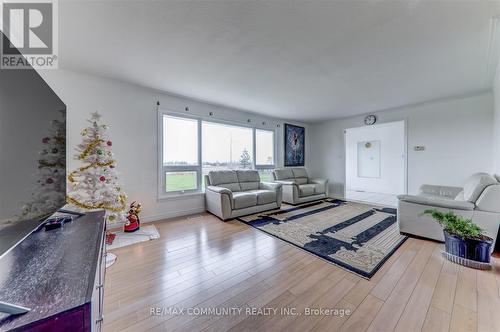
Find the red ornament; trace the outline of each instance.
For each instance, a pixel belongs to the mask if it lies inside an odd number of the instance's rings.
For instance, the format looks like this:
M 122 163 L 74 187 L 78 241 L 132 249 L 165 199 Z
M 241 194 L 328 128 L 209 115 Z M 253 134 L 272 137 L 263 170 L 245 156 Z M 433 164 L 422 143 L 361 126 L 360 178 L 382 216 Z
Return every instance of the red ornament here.
M 55 181 L 51 178 L 47 178 L 46 182 L 47 184 L 51 184 Z
M 109 146 L 112 146 L 112 141 L 107 141 L 107 143 L 105 143 Z
M 107 179 L 103 176 L 100 176 L 99 180 L 102 182 L 103 182 Z
M 46 137 L 42 139 L 42 142 L 46 144 L 47 143 L 49 142 L 50 138 L 48 137 Z

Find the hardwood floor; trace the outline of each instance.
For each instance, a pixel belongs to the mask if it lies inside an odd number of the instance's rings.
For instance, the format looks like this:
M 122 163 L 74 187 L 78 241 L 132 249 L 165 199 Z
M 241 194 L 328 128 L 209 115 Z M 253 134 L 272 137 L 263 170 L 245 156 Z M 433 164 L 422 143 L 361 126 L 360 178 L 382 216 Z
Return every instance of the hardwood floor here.
M 119 259 L 106 272 L 104 311 L 104 331 L 111 331 L 288 331 L 500 331 L 500 258 L 493 258 L 493 270 L 479 271 L 459 266 L 443 259 L 441 255 L 442 245 L 431 241 L 408 239 L 369 281 L 237 221 L 222 222 L 212 215 L 201 215 L 155 223 L 161 235 L 160 239 L 114 250 Z M 241 314 L 217 313 L 210 315 L 200 315 L 195 311 L 210 308 L 241 308 Z M 339 309 L 337 315 L 305 315 L 305 309 Z M 259 308 L 278 309 L 275 315 L 260 311 L 258 315 L 247 314 Z M 168 314 L 166 310 L 183 308 L 185 312 Z M 292 312 L 288 314 L 280 312 L 282 307 Z M 156 308 L 157 314 L 150 313 Z

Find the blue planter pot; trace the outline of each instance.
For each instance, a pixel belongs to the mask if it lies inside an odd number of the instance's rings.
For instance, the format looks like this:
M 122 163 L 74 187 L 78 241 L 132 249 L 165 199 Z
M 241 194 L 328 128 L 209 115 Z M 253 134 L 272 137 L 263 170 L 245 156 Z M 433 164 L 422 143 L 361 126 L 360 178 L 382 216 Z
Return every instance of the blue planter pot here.
M 485 240 L 467 239 L 463 239 L 457 236 L 444 231 L 445 243 L 445 251 L 450 254 L 459 257 L 483 263 L 490 263 L 490 258 L 491 248 L 493 241 L 492 239 Z

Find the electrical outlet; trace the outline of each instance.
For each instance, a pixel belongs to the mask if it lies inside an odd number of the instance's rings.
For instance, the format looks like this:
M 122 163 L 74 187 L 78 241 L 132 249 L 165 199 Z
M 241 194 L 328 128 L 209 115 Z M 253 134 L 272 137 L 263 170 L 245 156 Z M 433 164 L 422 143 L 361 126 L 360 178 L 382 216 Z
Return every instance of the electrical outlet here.
M 414 146 L 414 151 L 423 151 L 425 150 L 425 146 L 417 145 L 418 146 Z

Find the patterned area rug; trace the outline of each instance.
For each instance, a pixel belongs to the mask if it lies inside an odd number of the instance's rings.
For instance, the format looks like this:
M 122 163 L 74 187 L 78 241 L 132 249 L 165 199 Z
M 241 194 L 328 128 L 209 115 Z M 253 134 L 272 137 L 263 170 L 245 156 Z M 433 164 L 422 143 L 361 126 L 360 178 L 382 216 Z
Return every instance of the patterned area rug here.
M 386 208 L 377 208 L 369 205 L 333 199 L 328 199 L 311 203 L 306 203 L 298 206 L 282 205 L 283 208 L 238 218 L 238 220 L 312 253 L 366 278 L 371 278 L 375 273 L 392 254 L 408 237 L 400 235 L 396 220 L 396 209 Z

